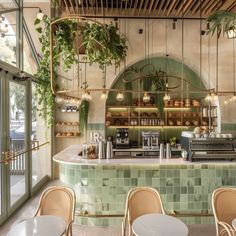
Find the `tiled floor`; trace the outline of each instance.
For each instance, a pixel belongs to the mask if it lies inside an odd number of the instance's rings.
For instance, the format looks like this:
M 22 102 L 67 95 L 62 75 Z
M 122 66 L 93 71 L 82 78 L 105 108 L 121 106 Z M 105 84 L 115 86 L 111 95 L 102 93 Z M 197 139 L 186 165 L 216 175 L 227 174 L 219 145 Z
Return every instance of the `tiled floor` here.
M 3 225 L 0 228 L 0 236 L 5 236 L 8 231 L 12 225 L 24 219 L 31 217 L 34 213 L 37 207 L 38 202 L 40 194 L 39 192 L 36 196 L 31 199 L 16 213 Z M 121 228 L 119 227 L 87 227 L 73 224 L 73 235 L 76 236 L 76 235 L 83 236 L 120 236 L 121 234 Z M 189 231 L 189 236 L 214 236 L 216 235 L 215 230 L 215 226 L 213 225 L 188 225 Z M 60 182 L 56 181 L 54 181 L 49 183 L 49 185 L 60 185 Z

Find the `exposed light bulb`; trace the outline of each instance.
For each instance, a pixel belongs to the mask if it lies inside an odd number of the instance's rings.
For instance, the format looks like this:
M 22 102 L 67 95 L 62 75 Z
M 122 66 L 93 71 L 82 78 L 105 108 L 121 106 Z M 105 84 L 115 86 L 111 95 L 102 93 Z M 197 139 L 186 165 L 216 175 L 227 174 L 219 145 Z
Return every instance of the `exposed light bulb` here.
M 218 98 L 218 97 L 217 93 L 212 93 L 211 96 L 212 100 L 217 100 Z
M 77 101 L 74 97 L 72 100 L 71 98 L 71 104 L 76 105 Z
M 92 99 L 92 97 L 90 93 L 86 91 L 86 93 L 85 91 L 82 95 L 82 99 L 87 101 L 91 101 Z
M 55 102 L 58 104 L 64 103 L 62 102 L 64 101 L 63 98 L 57 95 L 55 98 Z
M 44 14 L 44 12 L 43 14 L 41 9 L 40 9 L 37 15 L 37 19 L 42 20 L 43 20 Z
M 166 92 L 163 98 L 164 101 L 169 101 L 170 99 L 170 95 L 167 93 Z
M 208 93 L 206 97 L 205 98 L 206 101 L 211 101 L 212 97 L 211 98 L 211 94 Z
M 144 92 L 143 101 L 145 103 L 146 103 L 150 101 L 150 99 L 151 99 L 149 94 L 145 93 Z
M 236 99 L 236 94 L 234 94 L 232 98 L 234 102 Z
M 233 97 L 230 97 L 229 100 L 229 102 L 233 101 Z
M 67 99 L 64 99 L 64 103 L 68 105 L 72 102 L 71 101 L 69 98 L 65 98 Z
M 229 101 L 226 99 L 224 101 L 225 106 L 226 105 L 227 105 Z
M 80 99 L 76 101 L 76 105 L 79 107 L 81 105 L 82 101 L 81 99 Z
M 107 93 L 105 92 L 107 91 L 103 91 L 100 97 L 101 99 L 106 100 L 108 97 Z
M 118 92 L 116 97 L 117 101 L 123 101 L 124 99 L 124 94 L 122 92 Z

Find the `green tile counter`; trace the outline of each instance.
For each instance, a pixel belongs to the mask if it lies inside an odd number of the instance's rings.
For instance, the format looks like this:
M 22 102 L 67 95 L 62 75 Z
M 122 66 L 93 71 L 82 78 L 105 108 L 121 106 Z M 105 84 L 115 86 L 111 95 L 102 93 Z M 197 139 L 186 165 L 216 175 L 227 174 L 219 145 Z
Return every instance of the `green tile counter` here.
M 85 225 L 98 225 L 103 226 L 114 225 L 118 225 L 122 222 L 122 217 L 82 217 L 77 214 L 87 212 L 91 215 L 103 216 L 112 215 L 122 215 L 124 211 L 125 202 L 128 191 L 132 188 L 138 186 L 151 186 L 157 189 L 161 195 L 164 207 L 167 213 L 177 212 L 182 220 L 187 224 L 213 223 L 215 221 L 212 215 L 211 200 L 211 195 L 214 189 L 221 186 L 236 186 L 236 162 L 197 162 L 193 163 L 183 161 L 182 159 L 168 160 L 163 160 L 160 162 L 158 158 L 154 159 L 114 160 L 84 160 L 78 157 L 79 150 L 81 150 L 81 146 L 77 145 L 73 145 L 53 157 L 53 160 L 60 163 L 60 180 L 66 185 L 71 187 L 75 190 L 77 198 L 76 211 L 76 222 Z M 116 162 L 120 164 L 113 164 Z

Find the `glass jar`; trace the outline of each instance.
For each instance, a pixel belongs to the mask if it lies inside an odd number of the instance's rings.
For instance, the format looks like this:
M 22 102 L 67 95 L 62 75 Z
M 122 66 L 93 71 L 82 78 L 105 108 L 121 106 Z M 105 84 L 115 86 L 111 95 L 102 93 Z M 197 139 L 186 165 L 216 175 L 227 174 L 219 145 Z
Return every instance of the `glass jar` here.
M 95 143 L 87 143 L 83 144 L 82 149 L 82 154 L 83 158 L 90 159 L 94 159 L 98 158 L 98 143 L 94 142 Z

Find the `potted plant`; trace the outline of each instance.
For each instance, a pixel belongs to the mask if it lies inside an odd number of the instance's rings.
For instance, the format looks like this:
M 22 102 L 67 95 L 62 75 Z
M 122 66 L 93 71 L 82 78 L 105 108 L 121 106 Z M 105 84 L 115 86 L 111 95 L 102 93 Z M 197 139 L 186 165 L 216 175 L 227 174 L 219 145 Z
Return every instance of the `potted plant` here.
M 214 35 L 216 32 L 218 37 L 222 34 L 228 34 L 228 32 L 233 31 L 235 31 L 236 33 L 236 13 L 227 11 L 217 11 L 212 14 L 206 19 L 206 22 L 209 23 L 209 28 L 207 32 L 209 34 Z

